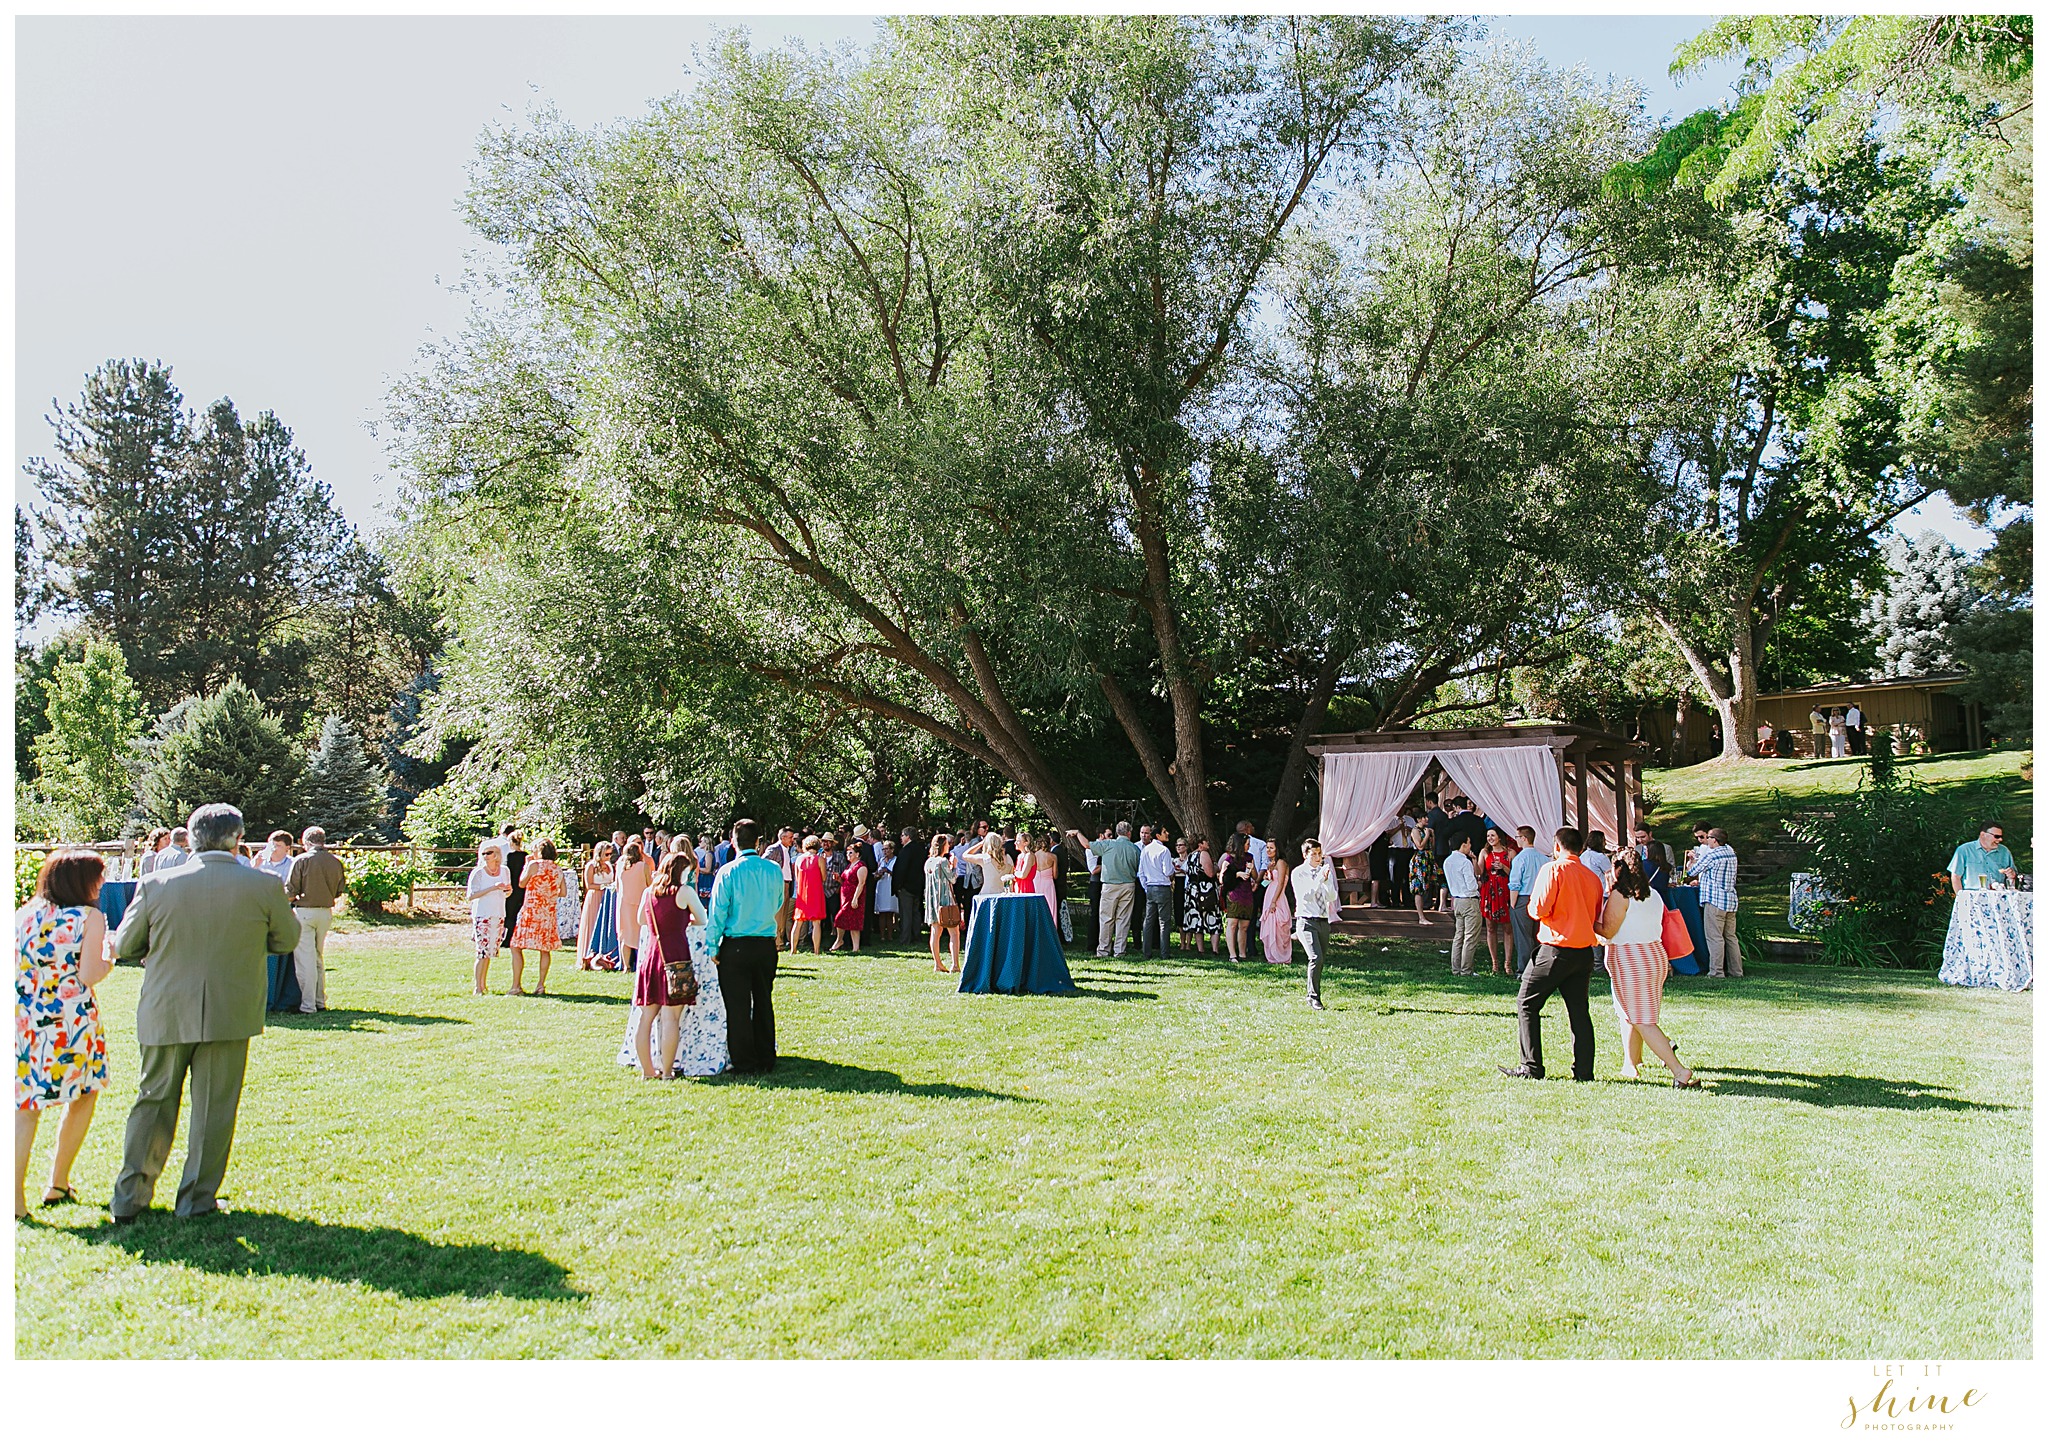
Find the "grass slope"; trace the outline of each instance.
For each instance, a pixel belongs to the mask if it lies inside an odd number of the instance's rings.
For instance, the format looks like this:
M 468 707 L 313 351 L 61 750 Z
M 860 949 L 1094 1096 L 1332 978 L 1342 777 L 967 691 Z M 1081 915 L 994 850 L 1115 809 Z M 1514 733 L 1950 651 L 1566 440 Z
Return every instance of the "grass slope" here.
M 2019 1358 L 2031 1355 L 2029 998 L 1949 990 L 1922 979 L 1760 965 L 1734 986 L 1674 981 L 1665 1022 L 1713 1084 L 1701 1095 L 1617 1080 L 1613 1015 L 1599 997 L 1600 1080 L 1510 1083 L 1493 1069 L 1514 1056 L 1511 990 L 1503 979 L 1452 980 L 1432 954 L 1346 944 L 1320 1016 L 1306 1011 L 1294 971 L 1205 961 L 1074 961 L 1085 991 L 1073 999 L 962 997 L 914 956 L 794 961 L 777 987 L 784 1066 L 763 1081 L 644 1084 L 611 1062 L 625 1020 L 623 978 L 559 973 L 554 999 L 471 998 L 460 937 L 399 929 L 337 936 L 328 1016 L 282 1019 L 255 1045 L 224 1217 L 185 1223 L 159 1213 L 120 1231 L 89 1206 L 51 1208 L 16 1233 L 16 1351 L 23 1356 L 1307 1355 Z M 87 1200 L 105 1201 L 134 1084 L 134 968 L 103 986 L 116 1078 L 76 1175 Z M 1554 1066 L 1566 1068 L 1567 1034 L 1556 1016 L 1546 1034 Z M 160 1198 L 173 1196 L 182 1138 Z

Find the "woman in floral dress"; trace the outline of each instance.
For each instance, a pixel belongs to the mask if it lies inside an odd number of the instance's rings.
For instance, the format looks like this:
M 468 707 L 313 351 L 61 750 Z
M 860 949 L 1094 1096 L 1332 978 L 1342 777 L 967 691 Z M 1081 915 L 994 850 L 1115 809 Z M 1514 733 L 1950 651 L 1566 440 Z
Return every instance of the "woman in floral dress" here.
M 112 970 L 106 954 L 105 917 L 96 907 L 105 867 L 97 852 L 65 848 L 49 855 L 40 867 L 33 897 L 17 913 L 17 1045 L 15 1218 L 26 1217 L 25 1181 L 42 1109 L 64 1107 L 45 1205 L 77 1201 L 69 1173 L 88 1129 L 99 1093 L 108 1083 L 106 1044 L 92 988 Z
M 525 994 L 522 985 L 526 950 L 533 950 L 539 953 L 539 974 L 535 995 L 543 996 L 553 951 L 560 946 L 559 903 L 567 886 L 562 870 L 556 862 L 556 849 L 550 840 L 541 841 L 537 856 L 528 862 L 520 882 L 525 895 L 511 938 L 514 983 L 511 992 L 516 995 Z
M 1419 923 L 1427 923 L 1424 913 L 1425 907 L 1436 907 L 1445 885 L 1441 862 L 1436 857 L 1434 851 L 1434 830 L 1424 824 L 1418 824 L 1413 835 L 1414 851 L 1410 861 L 1410 884 Z
M 1187 951 L 1215 952 L 1222 925 L 1216 863 L 1208 839 L 1200 838 L 1188 859 L 1184 879 L 1184 906 L 1181 920 L 1182 946 Z

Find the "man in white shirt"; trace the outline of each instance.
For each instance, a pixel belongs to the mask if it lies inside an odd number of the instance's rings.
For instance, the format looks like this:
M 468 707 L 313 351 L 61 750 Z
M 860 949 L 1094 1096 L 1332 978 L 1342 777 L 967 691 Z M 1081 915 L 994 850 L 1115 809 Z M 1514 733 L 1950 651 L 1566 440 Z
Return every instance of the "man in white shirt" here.
M 1528 912 L 1528 903 L 1535 890 L 1536 880 L 1548 858 L 1537 846 L 1535 828 L 1525 825 L 1516 830 L 1521 846 L 1510 865 L 1509 884 L 1511 895 L 1510 918 L 1515 948 L 1515 971 L 1517 975 L 1534 959 L 1538 946 L 1536 922 Z
M 1325 1009 L 1320 997 L 1320 984 L 1328 949 L 1331 924 L 1339 906 L 1333 865 L 1327 861 L 1319 841 L 1312 838 L 1303 843 L 1303 862 L 1291 872 L 1290 884 L 1294 894 L 1295 936 L 1300 940 L 1307 955 L 1307 985 L 1309 1006 L 1318 1012 Z
M 1237 824 L 1237 832 L 1243 835 L 1255 865 L 1262 874 L 1269 865 L 1269 852 L 1267 843 L 1256 836 L 1253 822 L 1246 820 Z
M 1845 720 L 1848 731 L 1849 752 L 1853 755 L 1863 755 L 1866 751 L 1866 743 L 1864 731 L 1864 715 L 1859 707 L 1852 703 L 1846 713 Z
M 1479 889 L 1471 841 L 1468 837 L 1460 837 L 1456 848 L 1446 854 L 1443 865 L 1446 886 L 1452 901 L 1454 931 L 1451 954 L 1453 975 L 1471 975 L 1474 970 L 1473 962 L 1482 929 Z
M 1171 914 L 1172 882 L 1174 859 L 1170 848 L 1157 837 L 1153 826 L 1147 825 L 1141 828 L 1137 879 L 1145 898 L 1140 949 L 1141 958 L 1152 957 L 1156 937 L 1158 958 L 1168 958 L 1167 944 L 1172 925 Z
M 777 916 L 778 938 L 787 938 L 796 876 L 796 865 L 800 854 L 795 830 L 785 826 L 779 830 L 776 842 L 763 849 L 761 856 L 776 864 L 782 873 L 784 881 L 784 903 Z

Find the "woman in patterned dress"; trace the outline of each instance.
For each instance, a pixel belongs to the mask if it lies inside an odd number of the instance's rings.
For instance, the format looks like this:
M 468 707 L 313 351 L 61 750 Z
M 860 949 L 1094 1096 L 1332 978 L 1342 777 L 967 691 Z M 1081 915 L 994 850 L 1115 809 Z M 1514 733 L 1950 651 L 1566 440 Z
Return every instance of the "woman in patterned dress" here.
M 1484 850 L 1478 855 L 1479 899 L 1485 940 L 1494 974 L 1512 974 L 1514 955 L 1509 916 L 1512 903 L 1509 874 L 1516 848 L 1498 828 L 1488 828 Z
M 1222 926 L 1216 864 L 1208 839 L 1196 839 L 1194 848 L 1188 859 L 1184 877 L 1184 903 L 1181 920 L 1182 944 L 1184 950 L 1214 953 L 1217 947 L 1217 938 Z
M 503 848 L 496 840 L 488 840 L 479 846 L 479 861 L 467 879 L 466 894 L 471 908 L 475 956 L 473 975 L 473 994 L 480 996 L 487 995 L 489 969 L 499 949 L 504 932 L 507 901 L 513 887 L 513 881 L 502 860 Z
M 961 913 L 954 888 L 955 870 L 951 852 L 953 839 L 944 833 L 934 836 L 925 865 L 924 920 L 930 932 L 930 945 L 936 972 L 949 972 L 943 961 L 942 937 L 950 937 L 954 973 L 960 972 L 962 934 Z
M 834 917 L 835 939 L 830 952 L 858 952 L 865 923 L 866 884 L 870 872 L 856 850 L 846 856 L 839 882 L 839 907 Z M 842 950 L 841 944 L 850 940 L 850 946 Z
M 558 905 L 566 886 L 562 869 L 557 865 L 555 848 L 551 840 L 541 841 L 536 856 L 528 862 L 520 882 L 525 896 L 513 931 L 511 943 L 514 980 L 512 994 L 524 995 L 522 984 L 526 950 L 539 952 L 539 975 L 534 996 L 543 996 L 553 951 L 559 947 Z
M 599 917 L 614 881 L 612 863 L 614 852 L 611 842 L 601 840 L 594 848 L 591 860 L 584 868 L 583 884 L 584 894 L 578 933 L 578 956 L 580 968 L 587 971 L 596 967 L 598 958 L 602 957 L 607 965 L 614 960 L 611 955 L 616 946 L 616 924 L 614 919 L 611 949 L 598 949 Z
M 97 852 L 66 848 L 49 854 L 40 868 L 31 900 L 17 912 L 17 1044 L 15 1218 L 26 1218 L 25 1182 L 42 1109 L 64 1106 L 45 1205 L 77 1201 L 69 1173 L 90 1125 L 97 1098 L 108 1082 L 105 1038 L 91 987 L 109 974 L 113 963 L 106 955 L 105 917 L 96 907 L 105 867 Z
M 1418 824 L 1413 833 L 1413 854 L 1410 861 L 1410 882 L 1418 923 L 1427 923 L 1424 913 L 1425 907 L 1436 907 L 1445 886 L 1441 862 L 1434 854 L 1434 830 L 1425 824 Z
M 1665 904 L 1651 887 L 1637 853 L 1632 848 L 1613 857 L 1613 885 L 1595 930 L 1606 941 L 1605 962 L 1611 982 L 1612 1001 L 1623 1030 L 1623 1076 L 1637 1079 L 1644 1044 L 1668 1066 L 1675 1088 L 1699 1088 L 1698 1076 L 1679 1060 L 1675 1046 L 1662 1031 L 1659 1020 L 1663 987 L 1671 969 L 1661 941 Z

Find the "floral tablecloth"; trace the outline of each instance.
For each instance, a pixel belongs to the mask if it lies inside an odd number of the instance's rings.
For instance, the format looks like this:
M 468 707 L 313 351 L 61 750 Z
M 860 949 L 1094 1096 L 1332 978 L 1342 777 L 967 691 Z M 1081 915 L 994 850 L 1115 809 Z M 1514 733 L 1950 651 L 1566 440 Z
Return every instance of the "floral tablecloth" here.
M 2032 980 L 2033 892 L 1966 890 L 1955 897 L 1939 975 L 1943 982 L 1961 986 L 1994 987 L 2011 991 L 2030 989 Z

